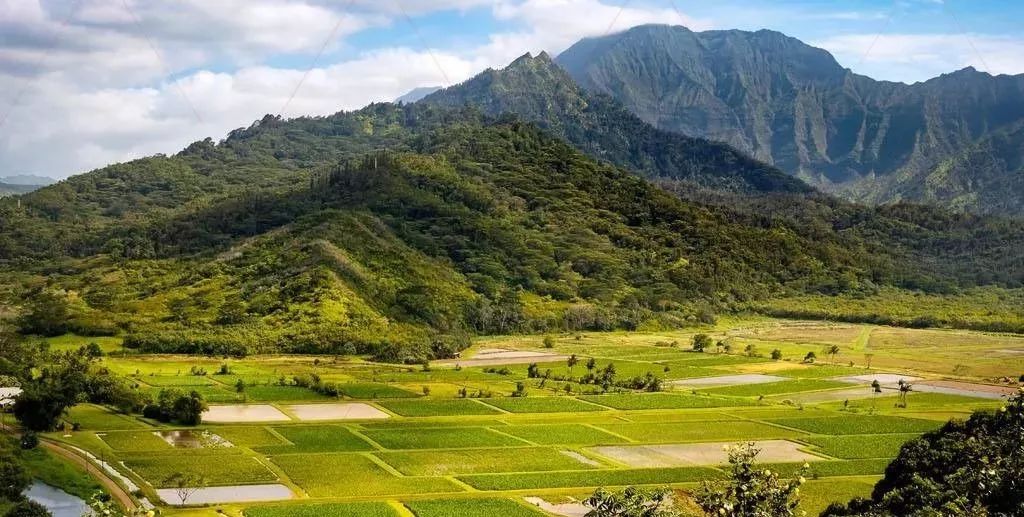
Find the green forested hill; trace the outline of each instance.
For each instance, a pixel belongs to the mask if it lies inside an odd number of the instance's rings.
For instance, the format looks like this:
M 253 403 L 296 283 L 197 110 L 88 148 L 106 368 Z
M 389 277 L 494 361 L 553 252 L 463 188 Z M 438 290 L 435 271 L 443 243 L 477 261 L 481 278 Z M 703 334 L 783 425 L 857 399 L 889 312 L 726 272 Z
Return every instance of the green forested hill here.
M 394 359 L 442 355 L 464 344 L 466 334 L 564 329 L 654 328 L 701 320 L 759 299 L 801 293 L 872 293 L 880 286 L 913 286 L 936 291 L 981 283 L 1020 286 L 1020 256 L 1004 253 L 1021 242 L 1021 228 L 995 220 L 895 208 L 888 214 L 817 203 L 811 215 L 800 204 L 805 196 L 786 194 L 760 208 L 747 195 L 706 193 L 724 199 L 685 201 L 625 170 L 595 161 L 542 130 L 508 117 L 494 121 L 473 110 L 384 104 L 328 117 L 283 121 L 270 116 L 218 143 L 201 141 L 172 157 L 154 157 L 101 169 L 24 196 L 20 207 L 9 200 L 0 203 L 0 242 L 6 302 L 27 316 L 25 331 L 127 334 L 129 344 L 148 350 L 241 353 L 245 351 L 373 351 Z M 949 247 L 972 252 L 947 257 Z
M 608 36 L 583 40 L 558 56 L 557 61 L 584 88 L 614 97 L 639 117 L 661 129 L 722 141 L 815 185 L 854 200 L 881 203 L 905 200 L 936 203 L 979 213 L 1019 216 L 1024 213 L 1020 187 L 1022 144 L 1019 126 L 1024 119 L 1024 76 L 992 75 L 969 68 L 911 85 L 870 79 L 842 67 L 829 53 L 774 31 L 721 30 L 694 32 L 680 26 L 648 25 Z

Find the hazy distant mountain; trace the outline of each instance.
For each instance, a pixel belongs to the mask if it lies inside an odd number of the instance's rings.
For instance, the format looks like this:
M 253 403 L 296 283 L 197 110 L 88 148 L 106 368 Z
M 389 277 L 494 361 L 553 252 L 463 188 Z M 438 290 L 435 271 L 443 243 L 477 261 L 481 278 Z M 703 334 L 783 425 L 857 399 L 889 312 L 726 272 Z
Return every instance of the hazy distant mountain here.
M 811 192 L 811 187 L 775 168 L 753 159 L 727 145 L 658 129 L 641 120 L 611 97 L 593 94 L 580 88 L 570 76 L 544 52 L 535 57 L 527 53 L 502 70 L 490 69 L 459 85 L 436 92 L 424 98 L 422 102 L 447 106 L 472 106 L 494 116 L 510 113 L 536 123 L 560 136 L 590 155 L 636 171 L 649 178 L 679 182 L 691 185 L 735 192 Z
M 935 202 L 983 213 L 1024 214 L 1024 171 L 1021 167 L 1024 137 L 1024 76 L 992 76 L 969 68 L 914 85 L 873 80 L 842 68 L 829 53 L 777 32 L 713 31 L 695 33 L 683 27 L 648 25 L 605 37 L 582 40 L 556 59 L 582 87 L 613 96 L 641 118 L 662 129 L 726 142 L 809 182 L 853 199 L 880 203 L 904 199 Z
M 39 188 L 38 186 L 32 186 L 16 185 L 0 182 L 0 197 L 26 193 Z
M 11 175 L 13 176 L 0 177 L 0 183 L 4 183 L 10 185 L 43 186 L 50 185 L 58 181 L 50 177 L 34 175 Z
M 434 86 L 432 87 L 418 87 L 399 97 L 395 101 L 397 104 L 398 102 L 405 103 L 414 103 L 435 92 L 443 88 L 439 86 Z
M 53 178 L 29 175 L 16 175 L 7 177 L 0 177 L 0 197 L 12 195 L 28 193 L 56 182 Z

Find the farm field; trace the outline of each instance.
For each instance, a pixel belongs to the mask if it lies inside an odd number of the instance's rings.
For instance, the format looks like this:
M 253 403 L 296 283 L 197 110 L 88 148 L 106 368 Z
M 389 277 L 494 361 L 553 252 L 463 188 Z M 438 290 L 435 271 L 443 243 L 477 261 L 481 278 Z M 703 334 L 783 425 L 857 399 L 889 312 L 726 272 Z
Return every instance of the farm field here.
M 525 497 L 557 503 L 585 496 L 600 486 L 667 485 L 686 490 L 724 477 L 721 445 L 749 441 L 764 443 L 766 466 L 788 474 L 808 460 L 814 476 L 805 489 L 802 509 L 814 516 L 832 501 L 867 494 L 904 443 L 976 409 L 998 409 L 1000 400 L 977 395 L 985 390 L 1008 389 L 1024 369 L 1024 358 L 1006 350 L 1024 350 L 1024 337 L 961 331 L 928 331 L 757 318 L 731 321 L 701 330 L 724 345 L 701 353 L 689 349 L 694 331 L 647 333 L 590 333 L 555 336 L 553 349 L 543 348 L 540 335 L 482 338 L 460 358 L 427 367 L 371 363 L 352 358 L 268 356 L 234 359 L 152 355 L 107 355 L 102 363 L 150 392 L 170 388 L 207 394 L 215 417 L 190 430 L 205 437 L 200 447 L 179 447 L 160 433 L 181 428 L 83 403 L 68 414 L 69 431 L 47 435 L 104 459 L 141 489 L 139 494 L 160 505 L 157 490 L 173 487 L 175 473 L 197 473 L 203 486 L 244 492 L 244 486 L 276 485 L 292 497 L 272 502 L 228 502 L 185 508 L 163 505 L 166 514 L 272 517 L 290 515 L 360 517 L 480 515 L 548 516 Z M 653 377 L 664 381 L 656 393 L 586 381 L 611 367 L 620 383 Z M 898 377 L 945 386 L 980 386 L 976 392 L 898 392 L 892 383 Z M 294 380 L 315 375 L 338 385 L 338 397 L 324 395 Z M 66 335 L 55 342 L 69 349 L 90 339 Z M 488 350 L 486 361 L 471 362 L 476 350 Z M 878 377 L 886 387 L 876 394 L 869 382 Z M 102 349 L 117 352 L 119 344 L 107 340 Z M 815 362 L 803 361 L 809 351 L 817 355 Z M 550 359 L 576 357 L 574 364 Z M 769 357 L 774 349 L 783 355 L 778 361 Z M 924 350 L 927 360 L 914 361 Z

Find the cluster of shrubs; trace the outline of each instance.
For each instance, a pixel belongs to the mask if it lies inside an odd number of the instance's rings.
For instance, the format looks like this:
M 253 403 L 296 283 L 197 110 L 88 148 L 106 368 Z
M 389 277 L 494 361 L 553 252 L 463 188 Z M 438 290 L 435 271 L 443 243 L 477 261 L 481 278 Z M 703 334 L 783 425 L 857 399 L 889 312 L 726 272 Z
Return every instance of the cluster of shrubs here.
M 458 390 L 458 398 L 493 398 L 493 393 L 489 390 L 481 390 L 479 389 L 474 392 L 469 392 L 467 388 L 463 387 Z
M 338 384 L 331 382 L 324 382 L 318 374 L 314 373 L 293 376 L 292 385 L 308 389 L 323 395 L 336 398 L 341 396 L 342 392 Z M 279 381 L 279 385 L 287 385 L 287 381 L 282 377 Z
M 174 422 L 184 425 L 199 425 L 202 421 L 202 414 L 208 407 L 201 394 L 195 391 L 186 394 L 179 389 L 162 389 L 155 402 L 148 404 L 141 410 L 144 417 L 167 423 Z
M 616 378 L 617 373 L 615 365 L 611 363 L 600 369 L 596 369 L 596 362 L 592 359 L 587 365 L 588 372 L 577 379 L 570 376 L 553 374 L 550 368 L 541 373 L 538 363 L 531 363 L 527 369 L 527 377 L 533 379 L 540 379 L 540 387 L 546 386 L 547 381 L 572 382 L 587 385 L 592 385 L 600 387 L 602 392 L 607 392 L 614 388 L 655 392 L 662 391 L 662 380 L 649 371 L 644 375 L 622 380 Z M 501 370 L 496 370 L 491 373 L 501 373 Z M 567 385 L 567 391 L 571 391 L 571 387 Z

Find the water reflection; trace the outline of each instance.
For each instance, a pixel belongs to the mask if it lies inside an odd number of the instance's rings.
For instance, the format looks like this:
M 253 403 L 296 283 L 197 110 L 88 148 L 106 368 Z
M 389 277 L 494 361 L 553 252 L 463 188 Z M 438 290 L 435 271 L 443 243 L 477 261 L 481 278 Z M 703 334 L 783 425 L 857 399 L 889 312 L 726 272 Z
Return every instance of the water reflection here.
M 80 517 L 88 512 L 89 508 L 85 501 L 77 497 L 58 489 L 37 481 L 33 483 L 25 495 L 30 499 L 46 507 L 54 517 Z

